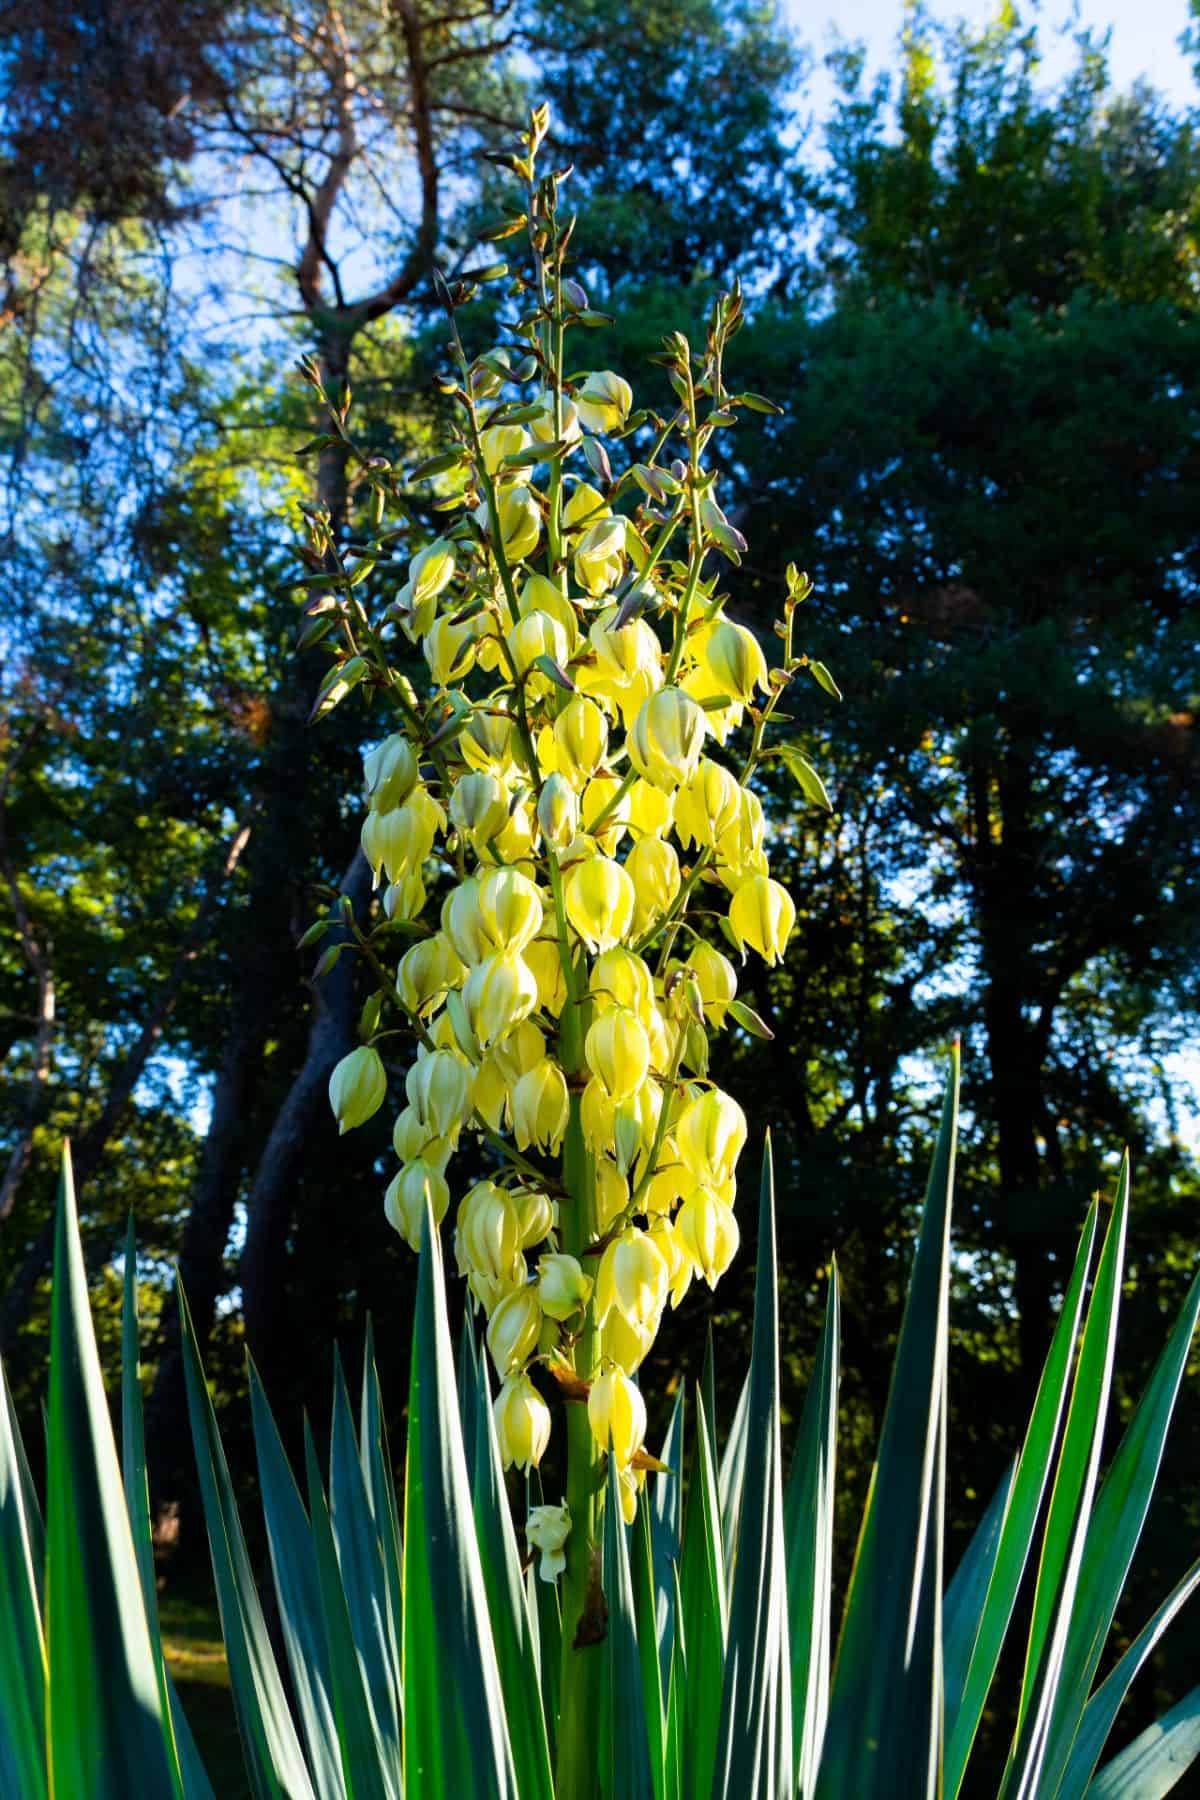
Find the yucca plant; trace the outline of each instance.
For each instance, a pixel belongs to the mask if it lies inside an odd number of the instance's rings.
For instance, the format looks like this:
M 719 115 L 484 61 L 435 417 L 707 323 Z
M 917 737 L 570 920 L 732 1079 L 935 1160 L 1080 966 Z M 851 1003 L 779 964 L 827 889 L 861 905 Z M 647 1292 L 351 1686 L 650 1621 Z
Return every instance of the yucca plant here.
M 593 1791 L 605 1799 L 957 1796 L 1023 1583 L 1033 1586 L 1016 1725 L 997 1800 L 1156 1800 L 1200 1758 L 1200 1687 L 1106 1765 L 1098 1768 L 1117 1711 L 1137 1673 L 1200 1579 L 1195 1563 L 1099 1685 L 1094 1680 L 1149 1503 L 1200 1304 L 1198 1278 L 1103 1477 L 1099 1465 L 1114 1358 L 1129 1199 L 1126 1167 L 1105 1224 L 1092 1204 L 1022 1448 L 949 1583 L 943 1578 L 950 1224 L 958 1071 L 943 1109 L 883 1429 L 834 1657 L 832 1584 L 838 1337 L 837 1274 L 786 1483 L 781 1459 L 774 1203 L 769 1151 L 763 1165 L 752 1363 L 723 1455 L 718 1458 L 709 1379 L 696 1387 L 688 1433 L 681 1389 L 655 1477 L 626 1526 L 610 1459 L 598 1580 L 607 1605 L 603 1636 L 580 1653 L 594 1660 Z M 274 1657 L 194 1339 L 185 1327 L 190 1410 L 233 1693 L 251 1790 L 261 1796 L 552 1796 L 562 1625 L 558 1591 L 523 1554 L 500 1466 L 487 1368 L 468 1329 L 454 1367 L 438 1238 L 428 1213 L 420 1265 L 402 1485 L 396 1493 L 369 1339 L 357 1420 L 338 1370 L 327 1468 L 307 1437 L 302 1495 L 253 1371 L 251 1393 L 260 1487 L 293 1700 Z M 6 1390 L 0 1417 L 0 1792 L 18 1797 L 207 1796 L 213 1793 L 169 1679 L 158 1634 L 138 1381 L 136 1256 L 131 1234 L 126 1254 L 121 1459 L 116 1453 L 92 1330 L 68 1164 L 58 1216 L 48 1441 L 48 1521 L 44 1528 Z

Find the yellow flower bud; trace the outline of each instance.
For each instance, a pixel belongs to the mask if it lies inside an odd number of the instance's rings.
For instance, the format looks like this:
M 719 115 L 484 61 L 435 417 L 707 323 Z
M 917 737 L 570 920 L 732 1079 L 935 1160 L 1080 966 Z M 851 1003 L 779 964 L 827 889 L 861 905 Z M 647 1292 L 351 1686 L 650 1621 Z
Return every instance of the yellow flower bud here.
M 567 654 L 573 653 L 579 641 L 579 624 L 574 605 L 554 582 L 541 575 L 534 574 L 527 579 L 518 599 L 518 607 L 522 618 L 534 613 L 547 615 L 561 626 L 565 635 Z
M 610 1451 L 619 1469 L 626 1468 L 643 1443 L 646 1429 L 645 1403 L 638 1388 L 620 1369 L 614 1368 L 599 1376 L 592 1384 L 588 1399 L 588 1418 L 594 1440 L 604 1450 Z
M 405 1106 L 397 1116 L 393 1129 L 393 1147 L 401 1163 L 409 1163 L 420 1159 L 443 1174 L 454 1147 L 449 1137 L 439 1137 L 432 1134 L 411 1106 Z
M 626 519 L 619 515 L 611 515 L 597 521 L 581 533 L 574 545 L 573 571 L 578 585 L 594 598 L 611 592 L 619 582 L 625 568 L 628 526 Z
M 586 945 L 594 951 L 602 951 L 617 945 L 628 933 L 632 922 L 635 900 L 633 884 L 625 870 L 610 858 L 599 856 L 582 863 L 572 871 L 565 888 L 565 908 L 568 919 Z
M 729 923 L 744 954 L 747 945 L 758 952 L 770 964 L 781 962 L 795 919 L 795 906 L 786 888 L 764 875 L 758 874 L 749 877 L 734 891 L 729 910 Z
M 486 771 L 476 771 L 459 777 L 449 805 L 449 818 L 478 849 L 485 846 L 504 829 L 509 817 L 509 796 L 496 776 Z
M 600 1344 L 602 1356 L 631 1375 L 636 1371 L 653 1345 L 657 1326 L 643 1326 L 626 1318 L 618 1309 L 612 1308 L 600 1329 Z
M 521 1249 L 525 1250 L 544 1241 L 556 1224 L 556 1210 L 547 1195 L 539 1190 L 520 1190 L 514 1196 L 519 1220 Z
M 369 1046 L 360 1046 L 339 1061 L 331 1073 L 328 1090 L 331 1107 L 338 1123 L 340 1135 L 365 1123 L 381 1106 L 386 1094 L 386 1074 L 378 1051 Z
M 370 805 L 373 810 L 387 812 L 400 806 L 414 787 L 418 773 L 417 756 L 404 733 L 394 733 L 364 757 L 364 776 Z
M 584 1272 L 576 1257 L 560 1252 L 544 1254 L 538 1261 L 538 1292 L 542 1311 L 555 1320 L 564 1321 L 585 1307 L 592 1292 L 593 1282 Z
M 517 676 L 525 675 L 539 656 L 549 657 L 561 667 L 568 661 L 569 651 L 566 633 L 560 623 L 546 612 L 532 611 L 523 617 L 507 631 L 505 640 Z
M 603 712 L 595 701 L 583 695 L 576 695 L 565 706 L 554 722 L 553 733 L 560 772 L 578 789 L 589 779 L 604 759 L 608 742 L 608 725 Z
M 537 808 L 538 826 L 547 842 L 560 849 L 566 848 L 578 831 L 580 811 L 578 795 L 561 773 L 553 772 L 544 780 Z
M 613 432 L 622 429 L 628 419 L 632 404 L 632 391 L 628 382 L 611 371 L 589 373 L 574 394 L 579 419 L 585 430 L 595 433 Z
M 383 894 L 383 907 L 386 917 L 390 920 L 404 921 L 416 919 L 424 909 L 427 895 L 421 867 L 417 866 L 408 870 L 397 880 L 390 883 Z
M 526 1470 L 539 1464 L 549 1442 L 551 1427 L 551 1413 L 526 1374 L 515 1374 L 504 1381 L 494 1405 L 494 1415 L 502 1463 L 505 1468 L 513 1466 Z
M 697 703 L 678 686 L 661 688 L 644 701 L 626 740 L 631 761 L 645 780 L 664 790 L 671 790 L 690 781 L 699 762 L 706 734 L 705 717 Z
M 455 555 L 453 546 L 448 540 L 438 539 L 412 557 L 409 568 L 409 583 L 412 603 L 417 605 L 435 598 L 451 581 L 455 573 Z
M 520 1217 L 512 1195 L 486 1179 L 476 1184 L 460 1203 L 457 1219 L 456 1244 L 460 1272 L 475 1271 L 497 1280 L 505 1280 L 510 1276 L 515 1262 L 520 1259 Z
M 522 953 L 534 976 L 537 987 L 539 1006 L 554 1017 L 559 1017 L 567 999 L 566 985 L 557 938 L 547 935 L 540 935 Z
M 743 704 L 752 703 L 756 689 L 767 690 L 768 683 L 766 662 L 757 639 L 744 627 L 724 618 L 716 623 L 704 646 L 703 656 L 717 693 L 727 696 Z
M 370 810 L 361 830 L 361 844 L 377 886 L 381 871 L 386 871 L 390 880 L 397 880 L 409 871 L 420 866 L 430 854 L 438 829 L 444 829 L 445 819 L 440 808 L 423 788 L 416 787 L 401 806 L 382 812 Z
M 670 829 L 674 817 L 676 798 L 674 793 L 665 791 L 640 778 L 633 784 L 628 797 L 629 826 L 641 837 L 662 836 Z
M 609 1007 L 597 1017 L 588 1031 L 585 1041 L 585 1056 L 589 1069 L 599 1078 L 614 1101 L 620 1101 L 634 1094 L 642 1085 L 649 1071 L 650 1050 L 645 1030 L 632 1012 L 620 1007 Z
M 502 491 L 497 497 L 497 510 L 501 537 L 505 554 L 510 563 L 515 563 L 529 556 L 536 548 L 540 538 L 541 520 L 539 509 L 530 489 L 522 484 Z M 488 522 L 486 503 L 477 510 L 476 516 L 486 529 Z
M 736 1163 L 747 1138 L 747 1126 L 744 1112 L 731 1096 L 716 1088 L 711 1088 L 686 1105 L 674 1123 L 673 1135 L 681 1161 L 693 1174 L 697 1182 L 708 1185 L 733 1180 Z
M 559 1065 L 551 1059 L 545 1058 L 520 1078 L 513 1090 L 511 1106 L 514 1132 L 519 1149 L 525 1150 L 533 1145 L 543 1152 L 557 1153 L 569 1122 L 569 1094 L 565 1077 Z
M 536 1349 L 542 1322 L 542 1315 L 536 1288 L 525 1286 L 514 1291 L 499 1302 L 490 1317 L 487 1329 L 487 1343 L 499 1376 L 502 1380 L 525 1366 Z
M 472 969 L 462 989 L 463 1002 L 471 1030 L 484 1049 L 504 1036 L 534 1010 L 538 1002 L 537 984 L 527 964 L 518 952 L 502 952 L 489 957 Z
M 718 1028 L 723 1024 L 729 1003 L 736 997 L 737 979 L 733 965 L 719 950 L 701 939 L 693 945 L 685 966 L 695 976 L 706 1015 Z
M 724 833 L 738 826 L 741 790 L 734 776 L 728 769 L 708 758 L 702 758 L 690 782 L 676 796 L 675 825 L 681 844 L 713 847 Z
M 740 1238 L 739 1230 L 733 1210 L 710 1187 L 700 1186 L 690 1193 L 679 1209 L 674 1222 L 676 1235 L 697 1273 L 705 1279 L 711 1289 L 730 1265 L 738 1249 Z
M 445 1049 L 430 1051 L 421 1048 L 406 1077 L 406 1091 L 409 1102 L 420 1120 L 434 1136 L 456 1138 L 466 1118 L 470 1083 L 470 1071 L 465 1059 L 453 1051 Z
M 511 767 L 513 760 L 515 723 L 508 714 L 495 706 L 478 707 L 458 739 L 465 761 L 476 771 L 503 772 Z
M 478 879 L 476 904 L 484 936 L 494 951 L 506 950 L 523 951 L 536 935 L 543 922 L 543 903 L 535 883 L 511 868 L 495 868 L 486 871 Z
M 598 1232 L 603 1235 L 624 1212 L 630 1199 L 628 1182 L 608 1156 L 601 1156 L 595 1167 L 596 1222 Z
M 679 891 L 681 878 L 678 856 L 671 843 L 656 837 L 646 837 L 633 846 L 626 860 L 626 870 L 634 884 L 635 898 L 634 929 L 640 934 L 668 910 Z
M 413 944 L 400 960 L 396 981 L 397 991 L 407 1010 L 413 1015 L 427 1016 L 444 997 L 449 988 L 459 985 L 467 972 L 445 932 L 440 932 Z
M 566 1504 L 560 1506 L 544 1505 L 529 1507 L 525 1535 L 530 1549 L 540 1551 L 539 1579 L 551 1583 L 566 1569 L 564 1547 L 571 1530 L 571 1516 Z
M 654 1004 L 654 985 L 650 970 L 644 959 L 621 945 L 605 950 L 594 962 L 589 979 L 589 995 L 597 1012 L 614 1005 L 626 1007 L 644 1023 Z
M 422 651 L 434 682 L 440 688 L 465 678 L 475 664 L 477 652 L 478 624 L 473 618 L 456 624 L 449 616 L 443 616 L 433 623 L 423 639 Z
M 485 471 L 493 477 L 498 474 L 502 462 L 506 457 L 519 454 L 529 446 L 530 439 L 526 430 L 518 425 L 500 425 L 485 429 L 479 436 Z
M 442 1173 L 423 1159 L 417 1159 L 404 1165 L 390 1183 L 385 1195 L 385 1217 L 412 1249 L 419 1251 L 426 1205 L 431 1206 L 435 1223 L 440 1224 L 449 1206 L 449 1189 Z
M 600 1261 L 596 1282 L 596 1316 L 602 1323 L 615 1305 L 629 1320 L 643 1327 L 657 1327 L 669 1290 L 669 1267 L 651 1234 L 630 1225 L 605 1248 Z

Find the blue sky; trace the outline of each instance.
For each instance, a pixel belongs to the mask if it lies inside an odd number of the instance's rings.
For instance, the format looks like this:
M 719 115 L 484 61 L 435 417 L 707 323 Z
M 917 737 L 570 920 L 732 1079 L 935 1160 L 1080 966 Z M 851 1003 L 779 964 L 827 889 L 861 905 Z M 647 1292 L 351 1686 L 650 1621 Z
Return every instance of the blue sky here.
M 1018 7 L 1022 24 L 1038 23 L 1045 48 L 1049 52 L 1058 27 L 1075 21 L 1098 30 L 1111 27 L 1111 64 L 1115 83 L 1124 89 L 1143 76 L 1178 104 L 1192 104 L 1200 98 L 1188 61 L 1178 47 L 1178 37 L 1188 23 L 1188 0 L 1079 0 L 1049 0 L 1040 6 L 1026 2 Z M 882 68 L 892 59 L 903 12 L 902 0 L 855 0 L 838 8 L 826 0 L 781 0 L 786 17 L 817 59 L 824 52 L 833 24 L 844 37 L 867 42 L 872 66 Z M 931 0 L 929 10 L 934 17 L 948 21 L 960 18 L 981 26 L 996 16 L 1000 0 Z M 815 82 L 808 98 L 819 118 L 824 109 Z M 1053 75 L 1057 58 L 1047 57 L 1047 72 Z

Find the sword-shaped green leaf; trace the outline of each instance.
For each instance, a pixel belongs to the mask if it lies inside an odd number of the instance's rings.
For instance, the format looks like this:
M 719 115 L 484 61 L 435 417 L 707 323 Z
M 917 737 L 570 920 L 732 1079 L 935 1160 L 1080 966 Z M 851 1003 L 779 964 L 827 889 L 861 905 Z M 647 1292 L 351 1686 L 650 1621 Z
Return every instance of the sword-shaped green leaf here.
M 1100 1771 L 1087 1790 L 1088 1800 L 1164 1800 L 1200 1756 L 1200 1687 L 1196 1687 Z
M 806 1396 L 784 1500 L 793 1732 L 798 1790 L 802 1800 L 814 1791 L 828 1712 L 832 1630 L 832 1573 L 840 1338 L 840 1303 L 836 1262 L 831 1267 L 825 1319 Z
M 27 1796 L 32 1800 L 44 1800 L 47 1790 L 45 1739 L 45 1656 L 32 1525 L 22 1470 L 23 1451 L 6 1381 L 0 1399 L 0 1660 L 0 1793 Z
M 932 1800 L 939 1790 L 942 1753 L 942 1655 L 941 1632 L 949 1236 L 957 1115 L 958 1057 L 956 1048 L 935 1150 L 878 1454 L 849 1591 L 834 1676 L 829 1715 L 815 1793 L 822 1800 Z
M 605 1663 L 604 1730 L 602 1790 L 605 1800 L 654 1800 L 655 1789 L 652 1777 L 630 1569 L 615 1461 L 610 1453 L 603 1525 L 604 1584 L 608 1608 Z

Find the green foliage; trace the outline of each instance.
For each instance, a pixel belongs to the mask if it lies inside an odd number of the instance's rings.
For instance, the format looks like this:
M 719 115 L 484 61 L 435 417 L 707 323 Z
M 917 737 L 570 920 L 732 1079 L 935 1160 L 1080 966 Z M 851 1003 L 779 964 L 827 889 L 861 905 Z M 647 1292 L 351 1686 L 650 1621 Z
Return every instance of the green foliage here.
M 753 1347 L 742 1431 L 735 1425 L 718 1474 L 701 1390 L 687 1516 L 681 1521 L 682 1407 L 677 1403 L 656 1488 L 643 1494 L 634 1527 L 622 1523 L 614 1468 L 606 1493 L 602 1575 L 608 1603 L 603 1665 L 598 1795 L 678 1800 L 695 1794 L 893 1797 L 899 1790 L 956 1800 L 1025 1569 L 1037 1564 L 1015 1732 L 1001 1795 L 1132 1800 L 1168 1793 L 1200 1754 L 1195 1692 L 1093 1776 L 1119 1704 L 1151 1647 L 1200 1582 L 1197 1563 L 1096 1690 L 1093 1681 L 1145 1515 L 1200 1307 L 1200 1277 L 1101 1478 L 1129 1207 L 1128 1171 L 1123 1172 L 1092 1275 L 1098 1221 L 1093 1207 L 1021 1460 L 985 1513 L 952 1582 L 944 1582 L 950 1221 L 958 1101 L 954 1069 L 929 1182 L 887 1410 L 832 1672 L 830 1546 L 839 1320 L 834 1277 L 822 1349 L 785 1496 L 781 1470 L 774 1195 L 769 1152 L 764 1164 Z M 252 1382 L 262 1496 L 304 1743 L 291 1723 L 192 1336 L 187 1333 L 190 1406 L 244 1753 L 253 1792 L 264 1795 L 550 1795 L 550 1761 L 540 1699 L 543 1595 L 531 1609 L 495 1447 L 485 1365 L 468 1345 L 455 1376 L 438 1239 L 427 1216 L 414 1334 L 401 1556 L 372 1355 L 365 1358 L 361 1432 L 356 1432 L 338 1373 L 328 1500 L 309 1436 L 307 1504 L 295 1485 L 260 1384 Z M 9 1575 L 0 1621 L 0 1751 L 21 1795 L 60 1790 L 206 1797 L 211 1794 L 163 1663 L 150 1556 L 138 1385 L 135 1259 L 130 1242 L 125 1282 L 124 1490 L 96 1359 L 68 1164 L 58 1214 L 55 1380 L 49 1422 L 49 1528 L 46 1540 L 9 1411 L 0 1414 L 0 1556 Z M 707 1752 L 684 1731 L 694 1683 L 719 1724 Z M 50 1686 L 49 1728 L 35 1697 L 44 1639 Z M 70 1731 L 55 1729 L 55 1695 L 74 1695 Z M 476 1447 L 469 1466 L 461 1419 L 475 1419 Z

